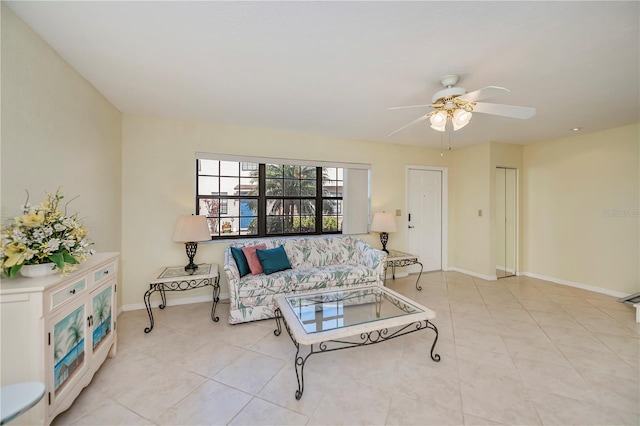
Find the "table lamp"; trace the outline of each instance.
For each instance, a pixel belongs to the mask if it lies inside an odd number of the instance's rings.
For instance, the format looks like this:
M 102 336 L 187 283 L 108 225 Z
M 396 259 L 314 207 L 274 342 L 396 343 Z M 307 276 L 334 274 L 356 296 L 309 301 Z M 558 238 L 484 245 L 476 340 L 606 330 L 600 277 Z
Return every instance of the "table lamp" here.
M 379 212 L 374 214 L 373 219 L 371 225 L 371 231 L 380 233 L 380 240 L 382 244 L 382 250 L 389 253 L 386 247 L 388 240 L 388 233 L 397 231 L 395 220 L 394 216 L 391 213 Z
M 193 262 L 197 249 L 197 242 L 211 240 L 211 235 L 206 216 L 194 215 L 180 215 L 176 224 L 173 235 L 173 241 L 185 243 L 186 251 L 189 261 L 188 265 L 185 266 L 185 271 L 192 275 L 197 270 L 198 266 Z

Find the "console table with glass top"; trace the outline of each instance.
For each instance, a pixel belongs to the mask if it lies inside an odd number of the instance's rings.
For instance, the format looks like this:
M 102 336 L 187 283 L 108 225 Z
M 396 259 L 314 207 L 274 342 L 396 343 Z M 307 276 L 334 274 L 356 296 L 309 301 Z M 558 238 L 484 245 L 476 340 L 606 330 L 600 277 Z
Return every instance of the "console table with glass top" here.
M 185 291 L 204 287 L 209 285 L 213 287 L 213 303 L 211 313 L 211 319 L 215 322 L 219 322 L 219 317 L 215 316 L 215 311 L 219 298 L 220 289 L 219 282 L 219 273 L 217 264 L 200 264 L 197 269 L 191 275 L 185 271 L 184 266 L 176 267 L 166 267 L 162 268 L 155 274 L 150 282 L 150 288 L 146 292 L 144 296 L 144 300 L 150 322 L 150 326 L 144 329 L 145 333 L 149 333 L 154 327 L 154 321 L 150 301 L 151 296 L 155 291 L 160 292 L 162 302 L 158 307 L 163 310 L 166 306 L 166 291 Z
M 385 263 L 385 284 L 386 282 L 386 270 L 390 265 L 392 269 L 392 278 L 395 279 L 395 267 L 404 267 L 409 266 L 415 264 L 420 265 L 420 271 L 416 283 L 416 289 L 421 292 L 422 288 L 419 284 L 420 277 L 423 271 L 423 264 L 418 260 L 418 256 L 404 252 L 396 250 L 389 250 Z

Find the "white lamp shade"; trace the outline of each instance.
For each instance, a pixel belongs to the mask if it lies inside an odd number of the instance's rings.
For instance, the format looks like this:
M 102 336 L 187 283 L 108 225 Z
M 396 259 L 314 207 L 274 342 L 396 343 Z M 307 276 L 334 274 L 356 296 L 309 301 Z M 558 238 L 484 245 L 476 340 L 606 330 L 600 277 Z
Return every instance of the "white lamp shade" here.
M 194 215 L 181 215 L 179 217 L 174 230 L 173 237 L 173 241 L 180 242 L 195 242 L 212 240 L 206 216 Z
M 453 123 L 454 131 L 464 127 L 468 124 L 472 116 L 472 113 L 463 109 L 456 109 L 453 114 L 452 123 Z
M 375 232 L 383 232 L 388 233 L 397 231 L 396 225 L 395 218 L 391 213 L 384 213 L 386 212 L 378 213 L 380 212 L 374 214 L 373 219 L 371 225 L 371 230 Z
M 447 113 L 442 110 L 430 116 L 431 128 L 432 128 L 439 131 L 444 132 L 445 130 L 447 119 Z

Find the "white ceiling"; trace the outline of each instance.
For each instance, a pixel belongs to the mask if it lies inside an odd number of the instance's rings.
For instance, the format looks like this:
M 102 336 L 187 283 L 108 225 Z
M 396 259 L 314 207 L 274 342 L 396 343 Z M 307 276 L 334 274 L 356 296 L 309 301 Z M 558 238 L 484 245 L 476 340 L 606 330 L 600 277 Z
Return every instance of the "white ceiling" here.
M 536 116 L 526 121 L 476 113 L 468 126 L 451 135 L 453 147 L 491 141 L 524 144 L 571 135 L 573 126 L 587 133 L 640 121 L 640 2 L 308 2 L 159 2 L 105 2 L 11 1 L 7 5 L 122 112 L 266 128 L 355 139 L 439 147 L 441 133 L 430 129 L 426 121 L 388 138 L 391 132 L 430 110 L 387 110 L 394 106 L 430 103 L 432 95 L 443 87 L 438 82 L 444 74 L 461 74 L 459 85 L 471 91 L 490 85 L 507 87 L 512 93 L 486 101 L 537 108 Z

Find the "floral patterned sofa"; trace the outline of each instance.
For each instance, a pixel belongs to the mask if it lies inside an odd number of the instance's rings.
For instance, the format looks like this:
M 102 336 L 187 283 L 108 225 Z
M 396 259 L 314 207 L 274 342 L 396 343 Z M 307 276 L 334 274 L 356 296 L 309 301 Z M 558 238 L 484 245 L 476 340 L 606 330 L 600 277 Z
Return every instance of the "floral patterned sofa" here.
M 386 252 L 375 249 L 362 240 L 350 236 L 340 235 L 331 236 L 285 237 L 265 238 L 257 240 L 245 240 L 226 246 L 224 258 L 224 270 L 228 279 L 230 298 L 230 311 L 229 322 L 233 324 L 270 318 L 274 317 L 275 299 L 278 295 L 297 292 L 318 290 L 330 288 L 353 287 L 375 284 L 383 285 Z M 270 274 L 248 275 L 241 277 L 235 261 L 231 253 L 231 247 L 252 246 L 265 243 L 268 250 L 283 245 L 292 268 Z

